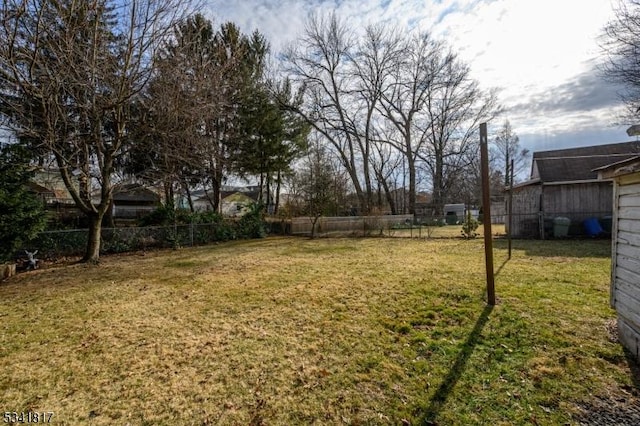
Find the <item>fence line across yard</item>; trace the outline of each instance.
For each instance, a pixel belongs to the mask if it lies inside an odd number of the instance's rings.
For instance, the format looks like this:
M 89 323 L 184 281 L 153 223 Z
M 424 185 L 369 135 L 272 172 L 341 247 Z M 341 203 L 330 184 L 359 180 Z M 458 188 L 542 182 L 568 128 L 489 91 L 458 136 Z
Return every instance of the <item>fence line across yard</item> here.
M 383 231 L 391 227 L 399 227 L 413 223 L 414 215 L 386 215 L 384 216 L 357 216 L 335 217 L 321 217 L 317 219 L 315 226 L 315 232 L 320 235 L 334 233 L 347 233 L 357 235 L 370 235 L 377 232 Z M 291 233 L 294 235 L 310 235 L 313 227 L 314 217 L 298 217 L 291 220 Z
M 162 226 L 106 228 L 101 229 L 101 253 L 105 254 L 129 252 L 157 248 L 187 247 L 251 237 L 243 234 L 236 226 L 237 221 L 227 220 L 218 223 L 197 223 Z M 315 234 L 319 236 L 341 235 L 358 236 L 386 236 L 414 238 L 428 238 L 433 236 L 452 237 L 459 236 L 462 219 L 450 224 L 450 217 L 415 217 L 411 215 L 378 216 L 320 217 L 317 221 Z M 80 256 L 84 254 L 88 239 L 88 229 L 44 231 L 38 234 L 24 249 L 38 250 L 38 257 L 51 259 L 69 256 Z M 314 218 L 304 217 L 266 221 L 266 233 L 310 236 Z
M 101 235 L 101 253 L 118 253 L 156 248 L 162 248 L 203 245 L 218 241 L 225 241 L 237 238 L 229 225 L 217 223 L 209 224 L 186 224 L 163 226 L 108 228 L 102 228 Z M 58 230 L 41 232 L 35 239 L 30 242 L 30 248 L 39 250 L 39 257 L 50 258 L 64 256 L 75 256 L 83 254 L 88 240 L 88 229 L 75 229 L 71 230 Z

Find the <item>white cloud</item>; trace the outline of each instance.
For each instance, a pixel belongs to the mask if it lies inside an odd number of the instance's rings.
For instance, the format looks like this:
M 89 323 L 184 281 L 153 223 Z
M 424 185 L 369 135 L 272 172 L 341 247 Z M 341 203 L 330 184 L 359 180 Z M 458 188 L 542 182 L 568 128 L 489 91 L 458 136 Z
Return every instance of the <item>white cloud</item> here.
M 594 66 L 600 54 L 596 39 L 602 28 L 613 15 L 611 3 L 607 0 L 382 0 L 376 2 L 369 0 L 247 0 L 232 2 L 221 0 L 209 0 L 208 9 L 215 22 L 233 20 L 246 32 L 257 29 L 267 37 L 276 52 L 302 33 L 309 12 L 325 13 L 335 12 L 356 31 L 373 22 L 385 22 L 407 31 L 414 29 L 428 30 L 448 41 L 471 67 L 474 76 L 485 87 L 500 87 L 501 100 L 516 131 L 522 135 L 523 144 L 531 141 L 530 149 L 537 149 L 535 144 L 544 139 L 546 144 L 553 143 L 554 136 L 568 138 L 572 131 L 583 135 L 586 129 L 593 129 L 596 135 L 616 135 L 614 142 L 626 139 L 622 127 L 612 128 L 615 90 L 597 77 Z M 593 93 L 601 104 L 596 108 L 581 88 L 581 84 L 600 85 Z M 608 91 L 611 97 L 611 103 L 605 102 Z M 579 96 L 572 96 L 572 90 L 579 92 Z M 613 142 L 603 139 L 600 143 Z

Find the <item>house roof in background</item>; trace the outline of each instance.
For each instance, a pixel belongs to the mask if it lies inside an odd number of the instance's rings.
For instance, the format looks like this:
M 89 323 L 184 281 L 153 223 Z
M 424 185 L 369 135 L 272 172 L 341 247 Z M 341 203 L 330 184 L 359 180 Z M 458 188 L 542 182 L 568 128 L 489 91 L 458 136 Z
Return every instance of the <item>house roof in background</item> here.
M 232 197 L 237 193 L 240 197 L 246 199 L 250 199 L 253 201 L 257 201 L 260 195 L 259 191 L 221 191 L 221 199 L 226 200 L 231 197 L 235 202 L 239 197 Z
M 147 202 L 151 203 L 160 202 L 160 197 L 155 192 L 138 184 L 125 184 L 123 185 L 117 185 L 114 189 L 113 196 L 113 200 L 122 202 L 123 201 Z
M 538 178 L 543 182 L 563 182 L 589 180 L 594 180 L 598 178 L 598 168 L 632 158 L 640 154 L 640 141 L 629 142 L 547 151 L 533 152 L 532 178 Z
M 55 192 L 51 189 L 37 183 L 33 182 L 27 182 L 26 185 L 29 190 L 34 193 L 39 194 L 50 194 L 54 196 L 55 196 Z
M 236 190 L 222 190 L 220 193 L 221 200 L 224 200 L 231 196 L 235 194 L 239 194 L 256 202 L 259 198 L 260 194 L 259 190 L 252 191 L 248 190 L 244 190 L 240 191 Z M 192 196 L 195 201 L 207 201 L 211 198 L 211 193 L 208 193 L 203 190 L 198 190 L 191 193 Z

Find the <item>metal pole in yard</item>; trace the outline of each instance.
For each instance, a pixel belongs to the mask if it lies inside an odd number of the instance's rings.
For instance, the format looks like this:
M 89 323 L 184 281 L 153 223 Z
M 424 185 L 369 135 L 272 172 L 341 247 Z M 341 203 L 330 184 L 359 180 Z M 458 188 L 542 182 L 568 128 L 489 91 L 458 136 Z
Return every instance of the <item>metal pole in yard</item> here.
M 514 170 L 514 161 L 512 158 L 510 166 L 510 179 L 509 200 L 508 223 L 508 259 L 511 259 L 512 255 L 512 226 L 513 222 L 512 217 L 513 208 L 512 210 L 513 198 L 513 192 Z
M 480 140 L 481 162 L 482 183 L 483 203 L 483 222 L 484 234 L 485 256 L 486 270 L 487 292 L 487 303 L 491 306 L 495 306 L 495 291 L 494 278 L 493 257 L 492 242 L 490 203 L 491 205 L 490 191 L 489 168 L 488 161 L 488 148 L 487 123 L 480 123 Z

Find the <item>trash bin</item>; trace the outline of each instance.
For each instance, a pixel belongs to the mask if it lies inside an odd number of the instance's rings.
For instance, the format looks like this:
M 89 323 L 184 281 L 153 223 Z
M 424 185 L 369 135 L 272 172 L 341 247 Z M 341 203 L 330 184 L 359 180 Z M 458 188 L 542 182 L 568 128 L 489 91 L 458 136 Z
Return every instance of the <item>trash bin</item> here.
M 601 220 L 600 222 L 602 227 L 605 232 L 610 234 L 612 229 L 612 216 L 604 216 Z
M 571 219 L 564 217 L 557 217 L 553 219 L 553 234 L 554 238 L 558 238 L 567 237 L 569 228 L 571 223 Z
M 604 232 L 603 228 L 601 227 L 600 223 L 597 218 L 593 217 L 585 220 L 583 223 L 584 228 L 587 235 L 593 237 L 598 236 Z
M 448 211 L 445 217 L 445 218 L 447 225 L 456 225 L 458 222 L 458 218 L 456 213 L 450 211 L 449 213 Z

